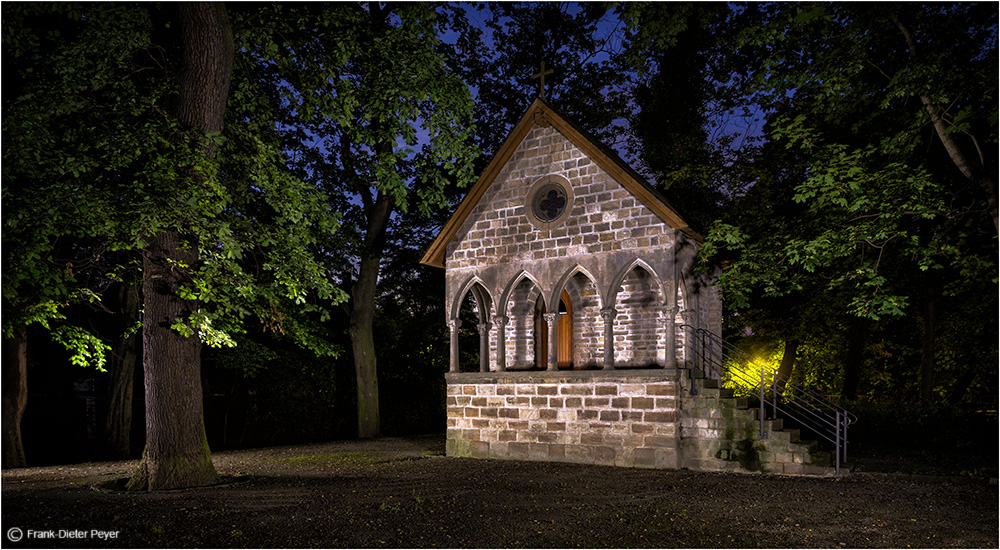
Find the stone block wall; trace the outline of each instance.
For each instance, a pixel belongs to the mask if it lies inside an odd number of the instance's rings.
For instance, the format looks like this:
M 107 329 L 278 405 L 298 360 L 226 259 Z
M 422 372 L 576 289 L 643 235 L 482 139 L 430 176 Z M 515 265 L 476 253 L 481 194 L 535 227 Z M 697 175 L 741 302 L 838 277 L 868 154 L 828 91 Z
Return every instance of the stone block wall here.
M 578 372 L 560 372 L 448 374 L 447 419 L 447 450 L 449 456 L 550 461 L 641 467 L 678 468 L 678 386 L 675 371 L 652 371 L 648 374 L 594 371 Z
M 655 282 L 646 270 L 633 268 L 624 278 L 617 296 L 617 304 L 618 312 L 614 320 L 615 346 L 615 362 L 619 365 L 637 367 L 664 366 L 666 329 L 662 319 L 663 309 L 660 305 L 664 301 Z
M 815 442 L 799 442 L 797 430 L 783 430 L 781 420 L 765 421 L 765 437 L 760 437 L 756 410 L 739 407 L 741 402 L 711 380 L 691 380 L 684 369 L 616 371 L 489 373 L 453 373 L 447 375 L 447 456 L 580 463 L 616 466 L 821 476 L 837 476 L 828 453 L 817 451 Z M 697 395 L 690 395 L 691 384 L 697 387 Z
M 606 172 L 554 128 L 535 126 L 528 134 L 464 223 L 446 254 L 446 269 L 471 268 L 514 262 L 528 262 L 628 250 L 667 247 L 671 244 L 673 230 L 637 200 Z M 552 229 L 535 229 L 525 214 L 526 193 L 537 178 L 557 174 L 571 182 L 574 195 L 570 218 L 562 226 Z

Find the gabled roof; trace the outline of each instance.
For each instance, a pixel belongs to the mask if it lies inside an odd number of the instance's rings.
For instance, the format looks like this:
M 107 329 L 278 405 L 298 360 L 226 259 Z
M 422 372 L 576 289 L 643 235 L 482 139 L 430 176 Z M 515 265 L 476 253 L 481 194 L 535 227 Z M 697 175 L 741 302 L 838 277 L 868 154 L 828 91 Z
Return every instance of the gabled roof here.
M 541 99 L 536 99 L 530 106 L 503 143 L 499 150 L 425 253 L 419 263 L 444 268 L 446 248 L 489 187 L 534 125 L 552 126 L 596 163 L 602 169 L 608 173 L 664 222 L 700 242 L 704 238 L 689 226 L 661 193 L 651 186 L 613 151 L 599 144 L 586 133 L 561 117 Z

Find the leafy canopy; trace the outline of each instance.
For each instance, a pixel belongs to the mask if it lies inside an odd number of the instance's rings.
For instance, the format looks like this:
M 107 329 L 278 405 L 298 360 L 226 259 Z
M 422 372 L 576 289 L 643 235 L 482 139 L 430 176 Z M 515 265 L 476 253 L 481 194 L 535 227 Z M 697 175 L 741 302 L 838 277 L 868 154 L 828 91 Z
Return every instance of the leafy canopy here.
M 273 131 L 273 114 L 243 72 L 234 75 L 239 93 L 231 94 L 225 130 L 221 135 L 191 135 L 170 113 L 176 93 L 173 81 L 179 55 L 171 6 L 101 4 L 4 4 L 4 54 L 14 68 L 13 84 L 4 98 L 3 188 L 4 226 L 4 332 L 8 337 L 15 326 L 58 319 L 62 308 L 81 299 L 96 300 L 111 281 L 126 279 L 137 269 L 136 257 L 150 235 L 172 228 L 183 232 L 200 248 L 196 264 L 176 268 L 189 270 L 189 280 L 180 293 L 200 304 L 189 318 L 176 320 L 173 328 L 188 337 L 196 334 L 209 345 L 233 345 L 232 335 L 250 315 L 322 353 L 333 352 L 309 327 L 309 319 L 323 319 L 318 301 L 336 302 L 344 298 L 307 250 L 331 239 L 339 224 L 323 194 L 291 173 Z M 67 342 L 90 342 L 92 356 L 101 355 L 81 330 L 66 328 Z M 205 155 L 205 140 L 210 140 L 218 155 Z

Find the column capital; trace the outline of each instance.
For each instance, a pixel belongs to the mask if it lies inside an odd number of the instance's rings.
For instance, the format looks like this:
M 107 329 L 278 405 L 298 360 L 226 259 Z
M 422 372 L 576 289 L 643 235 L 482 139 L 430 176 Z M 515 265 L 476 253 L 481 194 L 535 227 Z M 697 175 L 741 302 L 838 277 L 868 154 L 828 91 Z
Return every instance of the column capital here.
M 617 309 L 613 308 L 606 308 L 601 310 L 600 313 L 603 319 L 606 321 L 615 319 L 618 313 Z
M 462 323 L 460 319 L 450 319 L 446 321 L 447 326 L 453 331 L 457 330 L 461 325 Z
M 556 322 L 559 314 L 557 313 L 551 312 L 549 313 L 544 313 L 543 316 L 547 323 L 551 325 L 551 324 Z
M 495 316 L 493 321 L 501 327 L 505 327 L 509 320 L 510 319 L 506 316 L 500 315 L 502 316 Z
M 491 330 L 492 328 L 492 323 L 488 322 L 484 322 L 486 323 L 479 323 L 476 325 L 478 330 L 480 334 L 482 334 Z

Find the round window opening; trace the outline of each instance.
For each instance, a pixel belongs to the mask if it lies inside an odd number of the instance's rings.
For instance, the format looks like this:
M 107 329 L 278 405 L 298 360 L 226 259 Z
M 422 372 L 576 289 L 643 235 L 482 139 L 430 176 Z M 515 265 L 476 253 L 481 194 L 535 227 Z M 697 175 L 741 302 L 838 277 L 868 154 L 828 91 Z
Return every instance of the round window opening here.
M 550 175 L 538 179 L 530 188 L 526 196 L 525 209 L 529 221 L 538 229 L 552 229 L 562 224 L 568 219 L 573 207 L 574 198 L 570 182 L 561 176 L 555 175 Z
M 567 194 L 563 187 L 555 183 L 549 182 L 536 191 L 532 203 L 532 209 L 533 213 L 538 220 L 545 223 L 556 221 L 565 212 L 568 202 Z

